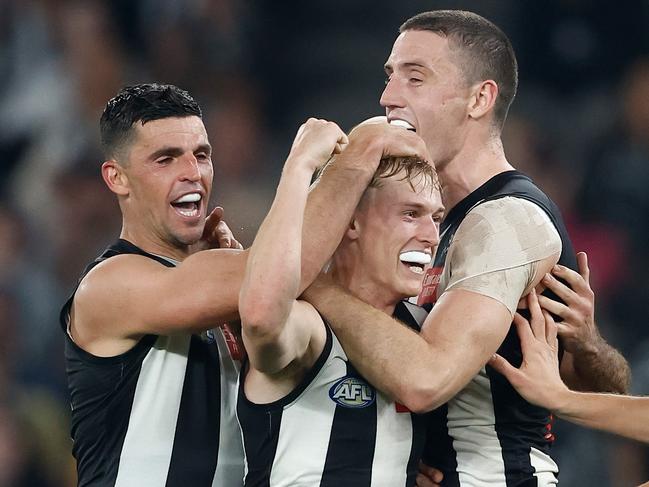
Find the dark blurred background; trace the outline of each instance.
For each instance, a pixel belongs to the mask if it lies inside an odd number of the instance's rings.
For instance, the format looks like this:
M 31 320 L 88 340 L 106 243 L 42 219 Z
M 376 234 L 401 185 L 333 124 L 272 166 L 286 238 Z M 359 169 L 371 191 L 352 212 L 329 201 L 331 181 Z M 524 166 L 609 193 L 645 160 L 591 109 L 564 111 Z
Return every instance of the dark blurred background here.
M 226 219 L 244 245 L 250 245 L 259 224 L 269 206 L 283 162 L 299 124 L 309 116 L 330 118 L 347 130 L 362 119 L 381 113 L 378 101 L 384 83 L 383 66 L 401 22 L 419 11 L 441 8 L 470 9 L 496 22 L 512 39 L 520 64 L 520 88 L 503 135 L 508 158 L 515 166 L 532 176 L 562 207 L 577 250 L 588 250 L 602 333 L 632 361 L 634 393 L 649 394 L 649 10 L 648 0 L 441 1 L 335 0 L 323 2 L 208 0 L 0 0 L 0 487 L 65 487 L 75 485 L 62 352 L 63 337 L 57 322 L 58 310 L 84 265 L 117 236 L 121 225 L 117 204 L 99 176 L 98 119 L 107 100 L 124 84 L 155 81 L 174 83 L 190 91 L 204 108 L 204 118 L 214 148 L 215 180 L 213 202 L 226 208 Z M 649 451 L 637 444 L 558 422 L 556 449 L 561 469 L 561 484 L 567 486 L 633 486 L 649 478 Z

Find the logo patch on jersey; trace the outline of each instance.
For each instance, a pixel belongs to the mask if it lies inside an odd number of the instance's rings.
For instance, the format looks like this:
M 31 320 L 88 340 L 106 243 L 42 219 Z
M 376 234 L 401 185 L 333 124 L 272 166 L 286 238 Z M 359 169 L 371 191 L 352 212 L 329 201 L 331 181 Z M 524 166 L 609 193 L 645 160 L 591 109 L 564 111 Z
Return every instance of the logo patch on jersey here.
M 332 400 L 343 407 L 352 408 L 365 408 L 375 403 L 376 393 L 373 387 L 366 383 L 362 378 L 347 376 L 337 381 L 329 390 L 329 395 Z
M 443 267 L 430 267 L 426 273 L 423 282 L 422 290 L 417 301 L 417 305 L 422 306 L 425 304 L 434 304 L 437 299 L 437 288 L 441 279 L 441 275 L 443 271 Z
M 212 344 L 215 343 L 215 338 L 213 330 L 209 329 L 202 333 L 201 336 L 202 341 L 208 344 Z

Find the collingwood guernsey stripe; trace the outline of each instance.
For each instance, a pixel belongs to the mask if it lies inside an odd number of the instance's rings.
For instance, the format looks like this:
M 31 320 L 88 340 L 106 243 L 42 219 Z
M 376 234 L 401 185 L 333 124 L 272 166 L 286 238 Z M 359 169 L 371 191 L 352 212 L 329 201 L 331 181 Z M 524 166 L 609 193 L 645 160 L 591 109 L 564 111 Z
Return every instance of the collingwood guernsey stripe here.
M 256 404 L 248 400 L 243 389 L 244 371 L 240 379 L 237 412 L 243 435 L 246 458 L 246 472 L 245 485 L 249 487 L 338 487 L 343 486 L 366 487 L 413 487 L 425 433 L 424 418 L 413 414 L 384 397 L 361 377 L 349 361 L 336 337 L 327 325 L 327 340 L 322 352 L 315 364 L 299 385 L 286 397 L 269 404 Z M 394 315 L 418 329 L 419 325 L 410 310 L 421 310 L 413 305 L 400 302 Z
M 243 454 L 240 434 L 235 416 L 236 383 L 238 375 L 238 365 L 231 357 L 222 329 L 217 328 L 201 336 L 183 333 L 166 336 L 147 335 L 125 354 L 106 358 L 93 356 L 76 345 L 67 334 L 65 348 L 66 368 L 71 399 L 73 451 L 77 464 L 79 486 L 134 487 L 173 487 L 177 486 L 234 487 L 243 485 Z M 145 252 L 126 241 L 120 240 L 87 268 L 82 277 L 93 267 L 104 260 L 118 254 L 139 254 L 153 259 L 168 267 L 175 265 L 166 259 Z M 61 326 L 66 328 L 72 296 L 61 311 Z

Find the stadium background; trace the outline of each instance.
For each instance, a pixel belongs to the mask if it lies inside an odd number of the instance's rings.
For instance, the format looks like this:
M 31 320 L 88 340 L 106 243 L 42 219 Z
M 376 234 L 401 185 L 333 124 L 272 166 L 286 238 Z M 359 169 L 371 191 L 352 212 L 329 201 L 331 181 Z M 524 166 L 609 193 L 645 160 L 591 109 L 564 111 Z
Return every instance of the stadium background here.
M 125 83 L 152 81 L 172 82 L 190 91 L 204 108 L 206 124 L 215 150 L 214 201 L 225 207 L 228 223 L 247 246 L 269 205 L 282 163 L 298 126 L 308 115 L 332 119 L 347 129 L 360 120 L 381 112 L 378 102 L 384 79 L 382 68 L 400 23 L 415 12 L 438 8 L 462 8 L 476 11 L 497 23 L 512 39 L 520 64 L 520 87 L 503 136 L 509 161 L 535 178 L 564 210 L 577 250 L 589 251 L 601 330 L 632 361 L 634 392 L 649 394 L 649 190 L 649 2 L 645 0 L 446 1 L 332 0 L 325 2 L 206 0 L 0 0 L 0 487 L 66 487 L 74 484 L 58 309 L 85 263 L 116 236 L 121 226 L 116 202 L 100 180 L 97 120 L 106 101 Z M 556 450 L 561 466 L 562 486 L 631 486 L 649 478 L 649 454 L 639 445 L 558 422 Z

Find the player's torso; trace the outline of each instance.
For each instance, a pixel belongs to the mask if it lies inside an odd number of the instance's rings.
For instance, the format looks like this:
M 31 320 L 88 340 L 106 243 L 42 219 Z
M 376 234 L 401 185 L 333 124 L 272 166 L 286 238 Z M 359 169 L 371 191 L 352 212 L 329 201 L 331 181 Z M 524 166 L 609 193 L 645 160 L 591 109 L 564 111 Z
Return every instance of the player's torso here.
M 252 404 L 239 387 L 238 416 L 243 431 L 247 473 L 246 486 L 373 486 L 397 487 L 414 485 L 417 466 L 424 440 L 425 424 L 422 417 L 413 414 L 385 397 L 364 380 L 349 362 L 335 335 L 327 328 L 327 340 L 321 356 L 299 386 L 289 396 L 270 404 Z
M 243 450 L 235 413 L 238 370 L 237 349 L 228 328 L 217 328 L 201 335 L 182 333 L 165 336 L 146 335 L 127 353 L 112 357 L 96 357 L 79 348 L 68 336 L 66 340 L 66 364 L 72 409 L 72 423 L 73 453 L 78 463 L 79 485 L 108 486 L 181 486 L 192 485 L 209 487 L 242 485 L 243 472 Z
M 548 454 L 553 438 L 550 429 L 551 420 L 548 411 L 531 405 L 522 399 L 502 376 L 485 365 L 464 389 L 446 404 L 429 415 L 429 440 L 425 454 L 426 462 L 445 471 L 445 486 L 498 486 L 537 485 L 554 485 L 558 467 Z M 450 213 L 443 225 L 433 265 L 424 278 L 424 287 L 417 303 L 430 307 L 445 290 L 451 277 L 452 269 L 448 262 L 448 252 L 452 248 L 454 235 L 470 209 L 485 200 L 514 194 L 536 202 L 538 189 L 518 173 L 512 172 L 513 185 L 507 173 L 502 174 L 494 183 L 473 193 L 459 204 L 464 206 Z M 513 327 L 497 351 L 517 366 L 521 363 L 520 343 Z M 557 227 L 564 243 L 563 254 L 572 255 L 572 248 L 561 222 Z M 553 221 L 561 216 L 551 215 Z M 470 252 L 466 252 L 467 258 L 471 258 Z

